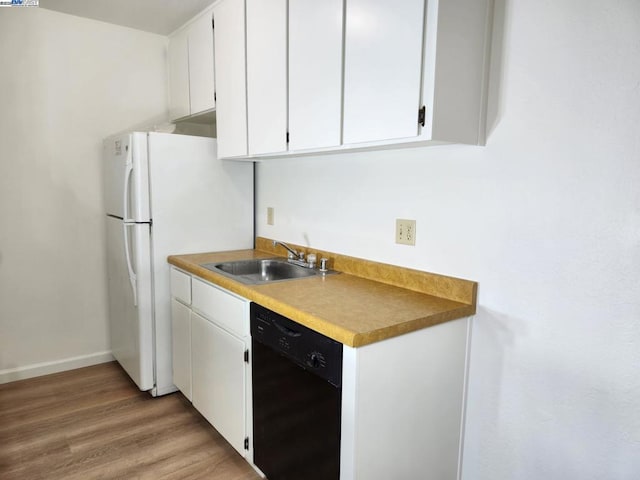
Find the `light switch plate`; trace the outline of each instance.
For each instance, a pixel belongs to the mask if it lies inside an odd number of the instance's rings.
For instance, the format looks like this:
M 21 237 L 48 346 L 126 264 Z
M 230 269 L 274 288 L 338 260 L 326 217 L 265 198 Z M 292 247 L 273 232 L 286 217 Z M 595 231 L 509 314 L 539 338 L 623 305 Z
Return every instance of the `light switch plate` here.
M 415 246 L 416 228 L 416 221 L 408 219 L 396 219 L 396 243 Z
M 274 208 L 272 207 L 268 207 L 267 210 L 267 225 L 274 225 Z

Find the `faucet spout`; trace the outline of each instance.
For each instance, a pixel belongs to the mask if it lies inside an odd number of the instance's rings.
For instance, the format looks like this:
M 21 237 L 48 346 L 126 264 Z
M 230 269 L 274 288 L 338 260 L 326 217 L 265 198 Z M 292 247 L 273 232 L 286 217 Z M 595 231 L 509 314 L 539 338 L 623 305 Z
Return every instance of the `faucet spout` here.
M 298 259 L 299 258 L 304 258 L 304 254 L 300 254 L 295 250 L 288 246 L 286 243 L 274 240 L 273 241 L 273 246 L 276 247 L 279 245 L 285 248 L 289 253 L 289 257 L 292 258 Z

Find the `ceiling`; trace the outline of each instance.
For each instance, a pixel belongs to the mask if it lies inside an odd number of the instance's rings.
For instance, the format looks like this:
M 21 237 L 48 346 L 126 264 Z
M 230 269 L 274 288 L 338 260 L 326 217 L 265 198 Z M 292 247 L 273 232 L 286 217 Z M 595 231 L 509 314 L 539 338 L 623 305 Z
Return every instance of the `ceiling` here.
M 128 27 L 167 36 L 213 2 L 213 0 L 39 0 L 39 6 L 42 8 Z

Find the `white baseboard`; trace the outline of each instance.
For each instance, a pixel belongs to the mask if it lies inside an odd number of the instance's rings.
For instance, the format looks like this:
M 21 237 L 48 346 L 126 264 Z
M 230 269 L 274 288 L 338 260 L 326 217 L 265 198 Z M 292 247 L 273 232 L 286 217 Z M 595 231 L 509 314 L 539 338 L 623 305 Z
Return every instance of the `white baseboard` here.
M 66 359 L 29 365 L 10 369 L 0 370 L 0 384 L 56 373 L 113 361 L 114 358 L 110 351 L 105 351 L 92 354 L 68 358 Z

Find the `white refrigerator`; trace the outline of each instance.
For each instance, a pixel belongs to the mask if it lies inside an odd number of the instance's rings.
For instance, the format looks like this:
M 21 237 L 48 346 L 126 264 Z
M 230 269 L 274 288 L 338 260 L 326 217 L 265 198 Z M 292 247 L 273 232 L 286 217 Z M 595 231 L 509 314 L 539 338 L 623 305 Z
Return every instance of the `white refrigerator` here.
M 174 254 L 253 248 L 253 163 L 223 161 L 216 157 L 216 139 L 163 133 L 132 132 L 104 140 L 104 180 L 107 229 L 107 259 L 110 339 L 112 354 L 141 390 L 148 391 L 155 397 L 176 391 L 172 381 L 170 297 L 170 271 L 166 256 Z

